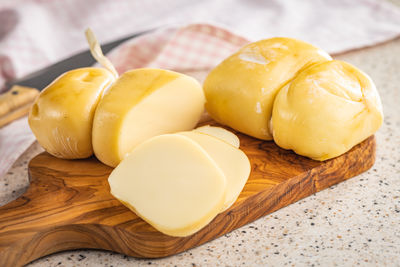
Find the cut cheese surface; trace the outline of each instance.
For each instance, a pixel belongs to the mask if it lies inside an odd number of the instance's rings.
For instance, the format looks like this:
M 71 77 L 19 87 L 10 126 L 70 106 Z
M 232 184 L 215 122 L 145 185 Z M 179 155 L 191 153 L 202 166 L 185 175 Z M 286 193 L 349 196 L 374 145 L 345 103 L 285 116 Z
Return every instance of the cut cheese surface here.
M 226 180 L 224 174 L 214 161 L 201 146 L 188 137 L 176 134 L 166 134 L 149 139 L 138 146 L 115 168 L 109 177 L 109 182 L 112 194 L 134 212 L 158 230 L 168 235 L 175 236 L 186 236 L 194 233 L 209 223 L 221 210 L 225 202 L 226 186 Z
M 157 135 L 194 129 L 204 109 L 204 95 L 200 84 L 194 79 L 185 75 L 170 71 L 155 69 L 138 69 L 124 73 L 110 88 L 100 102 L 96 111 L 93 124 L 93 145 L 95 154 L 98 159 L 109 166 L 115 166 L 136 146 L 147 139 Z
M 106 90 L 114 80 L 112 73 L 102 68 L 81 68 L 66 72 L 55 80 L 41 92 L 30 111 L 28 120 L 31 129 L 41 146 L 49 153 L 59 158 L 72 159 L 85 158 L 89 157 L 93 154 L 92 143 L 92 126 L 95 110 L 104 90 Z
M 178 134 L 187 136 L 199 144 L 210 156 L 221 169 L 225 175 L 227 184 L 226 198 L 221 212 L 229 208 L 234 203 L 241 192 L 250 174 L 251 168 L 249 160 L 244 152 L 221 140 L 215 137 L 193 131 L 189 132 L 182 132 Z
M 221 127 L 218 127 L 207 125 L 194 129 L 195 132 L 197 132 L 209 135 L 217 138 L 228 143 L 237 148 L 241 147 L 240 146 L 240 141 L 238 137 L 233 133 Z

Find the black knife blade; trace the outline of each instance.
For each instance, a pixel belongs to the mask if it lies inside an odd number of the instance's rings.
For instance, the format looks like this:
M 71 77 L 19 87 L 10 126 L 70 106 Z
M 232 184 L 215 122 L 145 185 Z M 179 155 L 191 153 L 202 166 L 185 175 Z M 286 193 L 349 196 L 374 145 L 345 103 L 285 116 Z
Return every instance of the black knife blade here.
M 90 50 L 86 50 L 68 58 L 58 62 L 52 65 L 19 79 L 6 83 L 6 88 L 8 89 L 15 85 L 26 86 L 36 88 L 39 90 L 42 90 L 56 78 L 67 71 L 78 68 L 91 66 L 96 62 L 91 55 Z M 103 53 L 106 54 L 112 49 L 124 42 L 128 40 L 139 36 L 150 31 L 152 31 L 148 30 L 130 35 L 109 43 L 102 45 L 101 46 Z

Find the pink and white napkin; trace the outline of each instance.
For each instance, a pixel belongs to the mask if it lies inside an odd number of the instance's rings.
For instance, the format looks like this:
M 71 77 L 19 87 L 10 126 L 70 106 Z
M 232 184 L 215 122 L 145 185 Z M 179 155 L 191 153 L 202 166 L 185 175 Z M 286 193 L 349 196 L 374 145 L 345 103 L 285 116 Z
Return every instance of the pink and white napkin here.
M 310 42 L 331 53 L 335 53 L 372 45 L 400 36 L 400 9 L 389 2 L 375 0 L 301 1 L 289 0 L 285 1 L 229 0 L 212 1 L 176 0 L 171 1 L 157 0 L 135 1 L 121 0 L 117 1 L 107 0 L 101 1 L 89 0 L 85 1 L 75 0 L 56 1 L 44 0 L 26 0 L 0 2 L 0 87 L 7 80 L 22 76 L 67 57 L 83 49 L 87 49 L 83 33 L 84 29 L 90 25 L 100 41 L 105 42 L 143 30 L 157 28 L 159 29 L 128 41 L 117 48 L 108 55 L 120 73 L 133 68 L 144 67 L 158 67 L 189 73 L 205 73 L 227 56 L 250 41 L 277 36 L 289 36 Z M 30 133 L 26 117 L 0 129 L 0 178 L 13 163 L 34 140 L 34 136 Z

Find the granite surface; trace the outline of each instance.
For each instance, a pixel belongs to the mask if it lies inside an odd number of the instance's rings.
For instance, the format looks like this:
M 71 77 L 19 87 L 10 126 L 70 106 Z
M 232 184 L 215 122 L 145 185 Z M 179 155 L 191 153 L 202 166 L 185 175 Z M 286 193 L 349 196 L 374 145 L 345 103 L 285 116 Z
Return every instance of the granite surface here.
M 350 52 L 334 57 L 352 63 L 370 75 L 375 82 L 382 98 L 385 116 L 384 124 L 377 134 L 377 157 L 375 165 L 367 172 L 302 200 L 201 246 L 177 255 L 157 260 L 146 260 L 129 257 L 120 254 L 95 250 L 84 250 L 70 251 L 54 254 L 32 262 L 29 267 L 50 266 L 185 266 L 356 266 L 400 266 L 400 74 L 400 38 L 378 46 Z M 23 194 L 28 185 L 27 162 L 42 150 L 36 142 L 26 151 L 5 176 L 0 178 L 0 206 Z

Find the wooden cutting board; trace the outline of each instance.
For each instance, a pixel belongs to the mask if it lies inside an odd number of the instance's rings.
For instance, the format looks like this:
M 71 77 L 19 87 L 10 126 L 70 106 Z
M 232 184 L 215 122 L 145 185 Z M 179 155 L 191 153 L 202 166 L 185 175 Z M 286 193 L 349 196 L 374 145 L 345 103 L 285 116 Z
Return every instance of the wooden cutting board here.
M 88 248 L 109 250 L 136 257 L 157 258 L 175 254 L 205 243 L 259 218 L 310 195 L 368 170 L 375 161 L 375 140 L 372 136 L 342 156 L 323 162 L 314 161 L 279 148 L 272 142 L 261 141 L 238 133 L 241 140 L 241 147 L 250 159 L 252 170 L 250 177 L 238 199 L 232 207 L 219 215 L 208 225 L 198 232 L 189 237 L 173 237 L 162 234 L 138 217 L 110 194 L 107 179 L 112 169 L 102 164 L 94 158 L 83 160 L 62 160 L 45 153 L 40 154 L 31 160 L 29 164 L 30 187 L 23 195 L 14 201 L 0 208 L 0 266 L 21 266 L 43 256 L 65 250 Z

